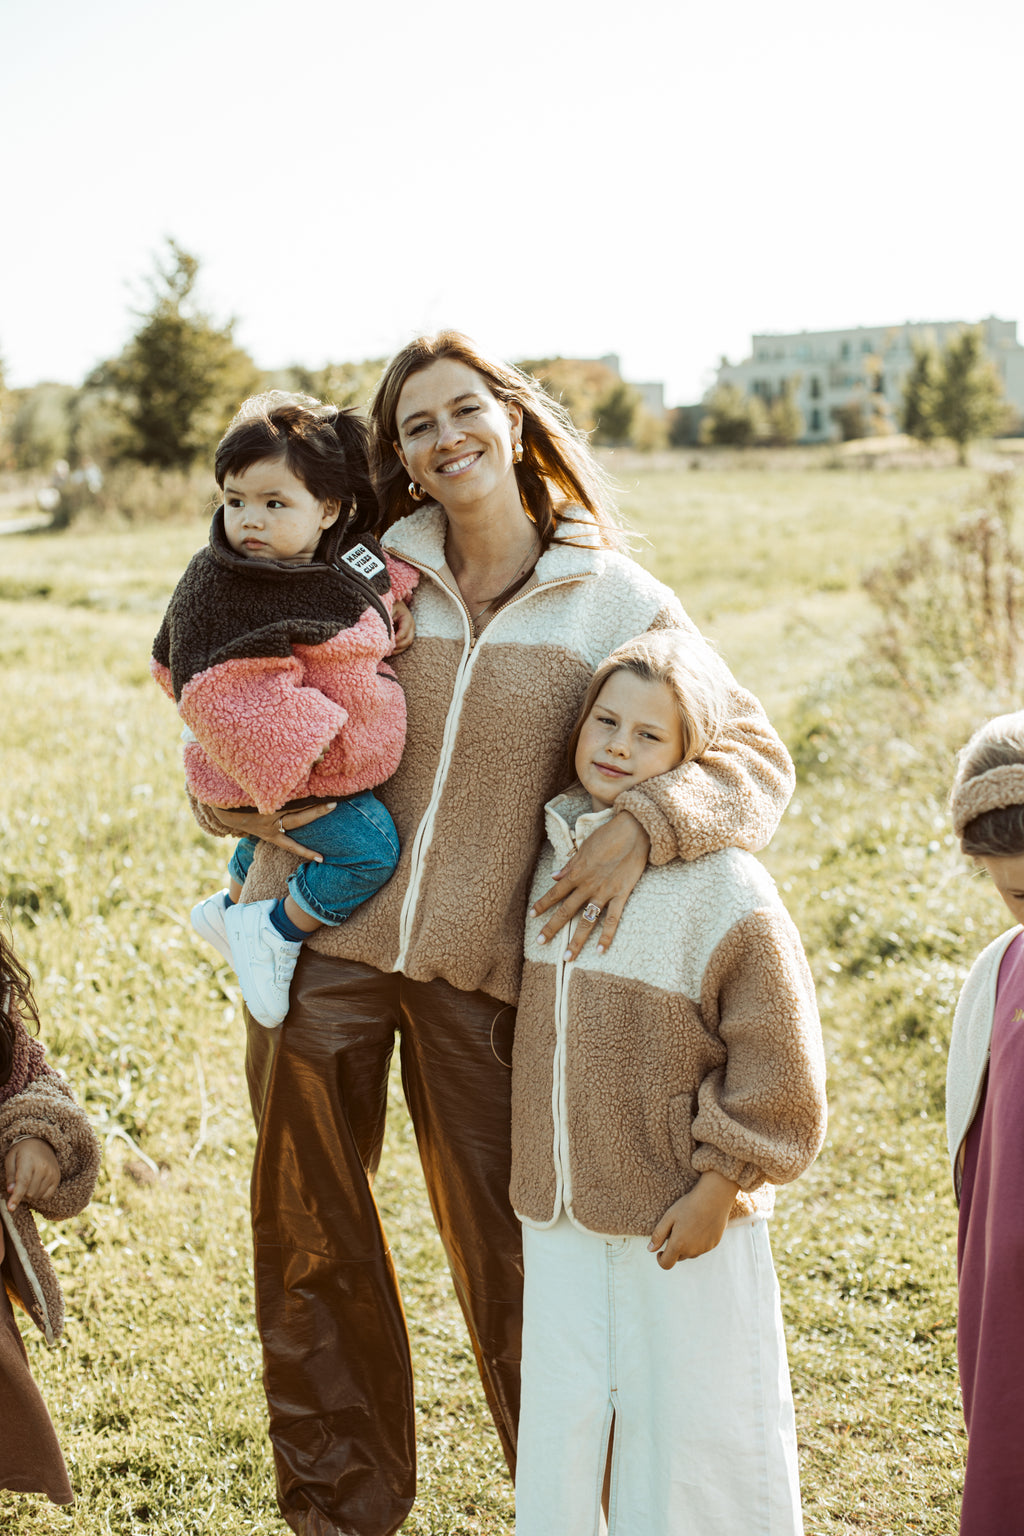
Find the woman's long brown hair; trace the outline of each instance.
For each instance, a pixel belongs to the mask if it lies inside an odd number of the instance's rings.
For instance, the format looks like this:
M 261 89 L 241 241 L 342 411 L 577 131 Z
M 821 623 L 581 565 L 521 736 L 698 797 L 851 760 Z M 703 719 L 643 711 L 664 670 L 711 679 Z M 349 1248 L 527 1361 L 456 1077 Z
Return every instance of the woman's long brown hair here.
M 16 1010 L 30 1017 L 38 1028 L 38 1014 L 33 995 L 30 974 L 17 958 L 12 943 L 0 924 L 0 1086 L 7 1084 L 13 1067 L 13 1052 L 15 1036 L 14 1014 Z
M 407 490 L 408 477 L 393 447 L 398 440 L 398 400 L 408 378 L 441 359 L 453 358 L 477 372 L 498 401 L 517 404 L 523 412 L 522 438 L 523 458 L 515 470 L 521 499 L 537 528 L 543 549 L 555 541 L 573 543 L 573 533 L 581 534 L 580 512 L 602 546 L 622 548 L 623 538 L 609 482 L 585 438 L 562 405 L 547 395 L 538 381 L 509 364 L 486 356 L 462 333 L 450 330 L 415 339 L 393 358 L 379 382 L 369 412 L 372 437 L 371 461 L 385 527 L 417 509 Z

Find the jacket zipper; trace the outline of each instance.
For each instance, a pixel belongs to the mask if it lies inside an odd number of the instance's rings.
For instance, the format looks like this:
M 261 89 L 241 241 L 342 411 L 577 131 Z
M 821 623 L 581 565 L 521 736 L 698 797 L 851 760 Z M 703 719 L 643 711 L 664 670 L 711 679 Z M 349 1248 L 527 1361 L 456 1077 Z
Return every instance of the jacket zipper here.
M 472 632 L 472 620 L 467 606 L 442 579 L 436 569 L 420 563 L 397 551 L 391 551 L 399 558 L 432 577 L 445 594 L 458 604 L 465 618 L 467 645 L 457 671 L 453 693 L 444 728 L 441 752 L 429 801 L 414 838 L 410 856 L 410 873 L 399 921 L 399 946 L 393 970 L 401 971 L 405 963 L 411 936 L 424 860 L 431 843 L 434 824 L 449 769 L 463 701 L 478 648 Z M 551 581 L 514 595 L 495 612 L 484 633 L 491 630 L 499 614 L 517 602 L 557 586 L 575 582 L 594 572 L 583 572 Z
M 573 1192 L 570 1175 L 568 1138 L 567 1089 L 568 995 L 572 962 L 564 958 L 565 952 L 576 930 L 579 920 L 578 916 L 570 922 L 564 936 L 564 942 L 556 961 L 555 1002 L 556 1041 L 553 1069 L 552 1105 L 554 1126 L 553 1143 L 556 1177 L 555 1216 L 562 1207 L 571 1218 Z M 578 852 L 579 844 L 573 833 L 573 852 Z M 562 940 L 563 934 L 558 934 L 555 941 Z

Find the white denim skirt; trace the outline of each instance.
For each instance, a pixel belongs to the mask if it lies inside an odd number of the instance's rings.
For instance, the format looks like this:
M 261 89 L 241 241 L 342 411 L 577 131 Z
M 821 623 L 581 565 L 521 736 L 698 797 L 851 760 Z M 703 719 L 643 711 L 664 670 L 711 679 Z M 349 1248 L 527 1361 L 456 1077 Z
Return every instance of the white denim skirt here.
M 551 1229 L 524 1228 L 525 1287 L 521 1409 L 516 1486 L 516 1536 L 600 1536 L 601 1498 L 609 1437 L 614 1422 L 608 1536 L 802 1536 L 794 1412 L 779 1299 L 766 1222 L 758 1217 L 731 1223 L 716 1250 L 663 1271 L 642 1237 L 608 1237 L 576 1228 L 564 1213 Z

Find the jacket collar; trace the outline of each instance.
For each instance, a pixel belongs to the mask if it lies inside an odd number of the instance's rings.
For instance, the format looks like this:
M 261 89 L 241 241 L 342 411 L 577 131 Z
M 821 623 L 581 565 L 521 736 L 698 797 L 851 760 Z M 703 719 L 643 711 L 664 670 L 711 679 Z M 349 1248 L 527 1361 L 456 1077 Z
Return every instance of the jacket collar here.
M 340 534 L 328 542 L 322 537 L 314 559 L 307 564 L 295 565 L 275 560 L 254 560 L 240 554 L 232 548 L 227 539 L 224 518 L 224 508 L 222 504 L 214 513 L 209 532 L 208 548 L 216 564 L 228 570 L 255 580 L 279 580 L 283 575 L 290 578 L 321 571 L 330 564 L 342 542 Z M 333 535 L 339 524 L 335 523 L 327 532 Z
M 614 805 L 597 812 L 592 809 L 590 796 L 576 783 L 566 792 L 554 798 L 545 807 L 546 834 L 555 851 L 557 862 L 568 859 L 594 830 L 611 819 L 615 813 Z
M 445 546 L 448 519 L 439 505 L 432 503 L 391 525 L 380 541 L 388 551 L 418 566 L 439 573 L 446 565 Z M 603 569 L 609 552 L 599 544 L 596 529 L 589 519 L 583 519 L 578 523 L 569 525 L 581 542 L 573 545 L 554 543 L 537 561 L 535 572 L 539 584 L 595 574 Z

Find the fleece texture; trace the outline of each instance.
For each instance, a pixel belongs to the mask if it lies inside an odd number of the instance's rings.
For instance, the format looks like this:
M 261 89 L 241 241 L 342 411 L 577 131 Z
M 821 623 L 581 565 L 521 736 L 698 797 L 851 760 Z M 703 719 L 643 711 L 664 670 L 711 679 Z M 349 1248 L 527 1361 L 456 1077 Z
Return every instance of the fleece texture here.
M 1004 953 L 1021 929 L 1015 925 L 986 946 L 973 965 L 963 985 L 954 1014 L 947 1065 L 946 1104 L 947 1143 L 955 1194 L 959 1202 L 960 1184 L 958 1161 L 959 1152 L 976 1114 L 988 1068 L 1000 966 Z
M 445 559 L 446 519 L 433 504 L 394 525 L 383 538 L 386 549 L 421 573 L 415 600 L 416 640 L 393 664 L 408 701 L 408 742 L 401 763 L 379 793 L 397 825 L 403 852 L 394 878 L 338 928 L 322 928 L 308 942 L 315 950 L 427 981 L 440 977 L 461 990 L 482 990 L 511 1004 L 517 999 L 522 967 L 523 923 L 530 877 L 543 836 L 543 805 L 566 783 L 566 743 L 593 672 L 613 648 L 654 627 L 694 628 L 671 591 L 628 557 L 593 544 L 586 525 L 575 525 L 582 545 L 555 544 L 542 555 L 529 582 L 497 612 L 478 640 Z M 735 686 L 727 722 L 714 752 L 621 796 L 618 805 L 634 814 L 652 836 L 652 860 L 694 859 L 729 842 L 757 848 L 768 842 L 793 788 L 792 764 L 756 699 Z M 261 843 L 244 889 L 244 901 L 282 896 L 296 861 L 282 851 Z M 210 831 L 225 831 L 198 806 L 198 818 Z
M 395 770 L 405 741 L 405 704 L 400 686 L 383 660 L 392 650 L 391 616 L 394 600 L 409 598 L 418 578 L 413 570 L 388 557 L 368 535 L 360 541 L 378 568 L 371 578 L 358 575 L 344 562 L 345 546 L 329 551 L 333 558 L 300 566 L 248 559 L 232 550 L 224 533 L 223 508 L 213 518 L 209 545 L 194 556 L 174 593 L 154 644 L 151 668 L 156 679 L 176 703 L 187 730 L 184 757 L 187 783 L 198 801 L 224 808 L 254 806 L 261 812 L 275 812 L 294 799 L 345 797 L 377 786 Z
M 520 1216 L 538 1226 L 553 1225 L 563 1208 L 577 1225 L 598 1233 L 649 1235 L 669 1206 L 713 1168 L 740 1186 L 732 1216 L 770 1213 L 775 1185 L 795 1179 L 817 1155 L 825 1130 L 825 1067 L 813 984 L 798 935 L 764 867 L 743 850 L 729 848 L 693 861 L 648 868 L 628 901 L 614 941 L 603 957 L 591 943 L 574 964 L 563 962 L 564 944 L 538 945 L 544 918 L 527 918 L 526 961 L 513 1050 L 511 1199 Z M 534 900 L 549 886 L 551 875 L 612 812 L 591 813 L 589 799 L 578 788 L 547 806 L 547 840 L 530 894 Z
M 100 1145 L 85 1114 L 75 1102 L 65 1078 L 48 1066 L 38 1042 L 30 1038 L 13 1009 L 15 1021 L 14 1068 L 7 1084 L 0 1091 L 0 1167 L 17 1140 L 33 1136 L 46 1142 L 54 1151 L 60 1168 L 60 1183 L 53 1199 L 34 1206 L 48 1220 L 66 1219 L 79 1213 L 91 1199 L 100 1164 Z M 0 1210 L 7 1252 L 4 1262 L 4 1279 L 11 1296 L 24 1306 L 51 1344 L 62 1332 L 64 1317 L 63 1298 L 54 1267 L 38 1236 L 31 1208 L 23 1201 L 12 1214 L 2 1200 Z

